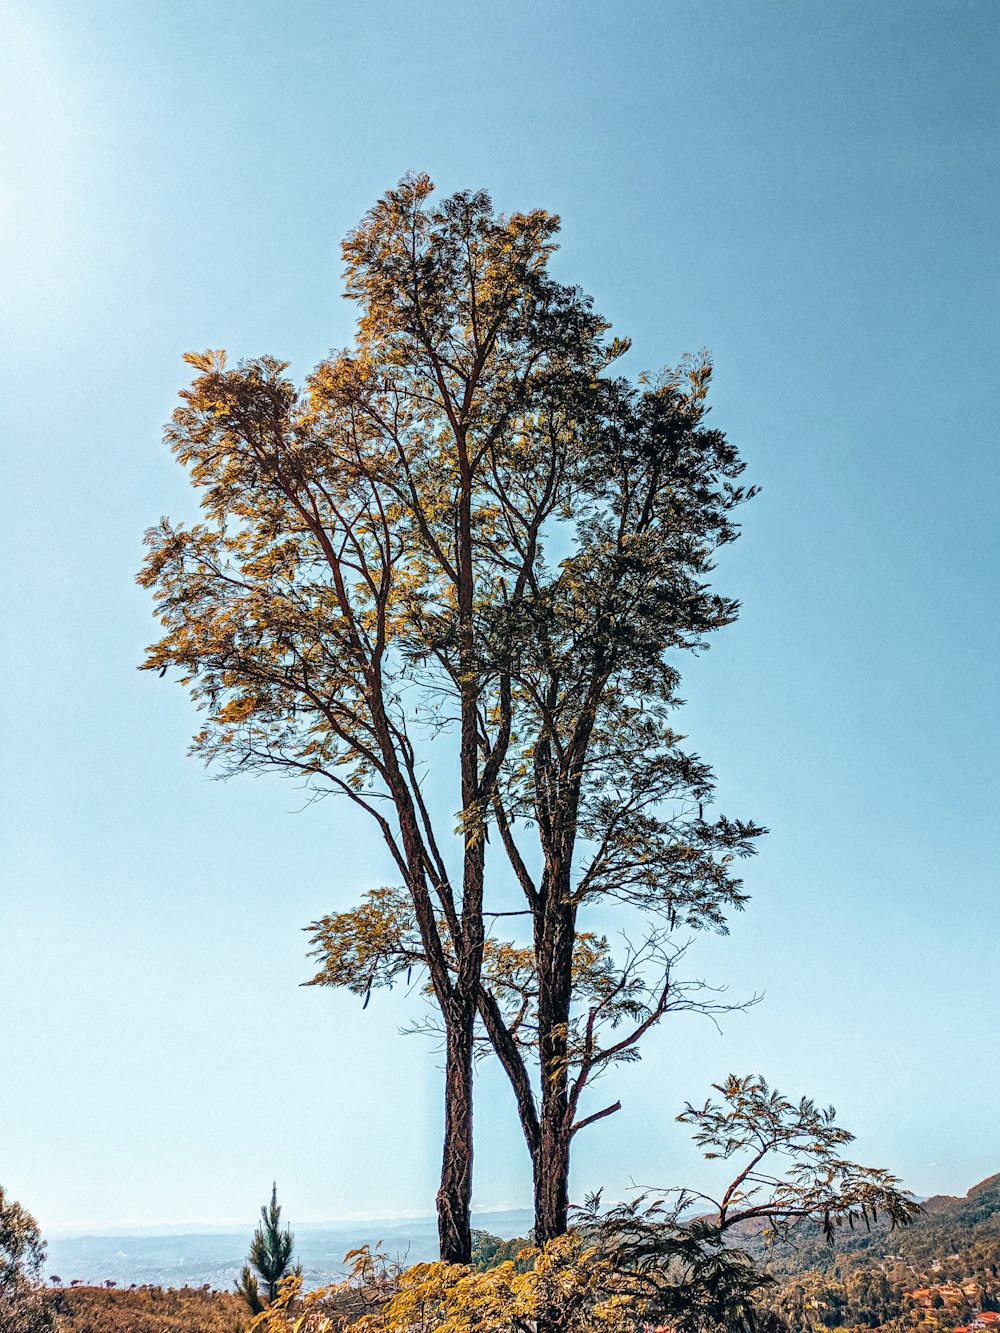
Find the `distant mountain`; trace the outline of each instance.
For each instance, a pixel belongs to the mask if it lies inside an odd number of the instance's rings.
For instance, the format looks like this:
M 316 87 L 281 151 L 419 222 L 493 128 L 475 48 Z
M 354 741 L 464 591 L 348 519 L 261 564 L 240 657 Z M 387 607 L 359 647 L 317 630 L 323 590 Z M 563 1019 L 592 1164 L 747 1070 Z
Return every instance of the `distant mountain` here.
M 922 1201 L 922 1206 L 927 1214 L 950 1214 L 955 1216 L 982 1220 L 982 1217 L 996 1211 L 996 1202 L 1000 1194 L 1000 1173 L 987 1178 L 971 1188 L 966 1196 L 962 1197 L 943 1195 L 932 1196 Z
M 79 1236 L 55 1236 L 49 1239 L 45 1274 L 58 1275 L 66 1286 L 76 1278 L 89 1285 L 111 1280 L 121 1286 L 152 1284 L 168 1287 L 200 1286 L 207 1282 L 217 1289 L 231 1289 L 245 1261 L 256 1222 L 252 1221 L 243 1230 L 176 1229 Z M 437 1256 L 437 1227 L 435 1217 L 367 1221 L 341 1221 L 291 1226 L 296 1238 L 296 1257 L 302 1262 L 307 1285 L 311 1287 L 342 1277 L 346 1270 L 342 1260 L 347 1251 L 364 1244 L 382 1244 L 389 1253 L 411 1264 Z M 473 1226 L 507 1238 L 525 1234 L 533 1222 L 530 1210 L 509 1210 L 474 1214 Z

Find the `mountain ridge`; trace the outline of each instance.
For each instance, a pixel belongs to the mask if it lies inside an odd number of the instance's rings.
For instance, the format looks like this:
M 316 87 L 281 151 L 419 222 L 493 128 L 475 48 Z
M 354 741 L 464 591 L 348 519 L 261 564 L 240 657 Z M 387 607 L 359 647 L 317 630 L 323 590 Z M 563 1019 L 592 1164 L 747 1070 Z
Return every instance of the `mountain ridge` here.
M 205 1283 L 227 1289 L 235 1282 L 245 1261 L 256 1223 L 252 1222 L 241 1228 L 232 1226 L 218 1230 L 137 1232 L 130 1229 L 112 1233 L 54 1234 L 48 1239 L 47 1275 L 58 1275 L 67 1284 L 76 1279 L 89 1285 L 112 1281 L 120 1285 L 200 1286 Z M 436 1258 L 438 1242 L 436 1217 L 424 1217 L 346 1220 L 338 1222 L 293 1224 L 297 1258 L 301 1261 L 309 1287 L 343 1277 L 347 1270 L 342 1260 L 349 1249 L 381 1243 L 389 1253 L 411 1263 Z M 481 1211 L 473 1214 L 474 1226 L 506 1238 L 525 1234 L 533 1222 L 530 1209 Z

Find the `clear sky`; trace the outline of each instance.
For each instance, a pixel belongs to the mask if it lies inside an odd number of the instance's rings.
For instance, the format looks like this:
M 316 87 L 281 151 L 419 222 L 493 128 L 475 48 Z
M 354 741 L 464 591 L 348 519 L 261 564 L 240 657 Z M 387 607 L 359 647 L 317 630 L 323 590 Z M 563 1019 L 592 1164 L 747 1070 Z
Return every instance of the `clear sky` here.
M 154 632 L 147 595 L 133 585 L 143 529 L 161 515 L 192 516 L 191 494 L 158 435 L 187 376 L 180 354 L 209 346 L 289 358 L 297 376 L 351 336 L 353 308 L 340 299 L 340 238 L 409 169 L 427 170 L 443 189 L 487 186 L 502 209 L 546 207 L 564 218 L 558 275 L 583 286 L 633 345 L 631 370 L 656 369 L 706 345 L 716 357 L 715 413 L 764 487 L 718 577 L 746 606 L 741 621 L 687 668 L 685 731 L 718 771 L 721 807 L 773 829 L 747 876 L 754 900 L 728 939 L 698 944 L 692 966 L 739 996 L 762 990 L 764 1002 L 723 1029 L 675 1020 L 647 1044 L 644 1062 L 617 1078 L 624 1110 L 580 1137 L 573 1191 L 706 1180 L 673 1116 L 728 1071 L 760 1071 L 785 1090 L 835 1102 L 863 1160 L 895 1168 L 917 1192 L 960 1191 L 999 1167 L 997 654 L 998 184 L 1000 9 L 994 0 L 825 0 L 628 0 L 296 1 L 7 0 L 0 30 L 3 760 L 0 932 L 0 1181 L 51 1230 L 157 1222 L 251 1220 L 275 1176 L 290 1221 L 427 1211 L 436 1188 L 440 1076 L 422 1039 L 397 1036 L 406 1002 L 297 988 L 309 973 L 301 927 L 390 875 L 372 833 L 334 801 L 310 809 L 278 778 L 215 783 L 185 752 L 195 715 L 181 688 L 134 670 Z M 476 1197 L 481 1206 L 529 1203 L 528 1167 L 502 1080 L 484 1070 L 479 1098 Z

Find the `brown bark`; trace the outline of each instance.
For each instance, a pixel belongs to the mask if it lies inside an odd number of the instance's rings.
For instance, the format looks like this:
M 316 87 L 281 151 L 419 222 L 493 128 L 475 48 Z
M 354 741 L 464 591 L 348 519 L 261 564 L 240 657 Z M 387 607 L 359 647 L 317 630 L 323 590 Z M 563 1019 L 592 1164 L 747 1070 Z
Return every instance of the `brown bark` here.
M 473 1143 L 472 1111 L 473 1095 L 473 1043 L 482 954 L 481 938 L 476 949 L 474 924 L 469 920 L 470 902 L 463 904 L 463 932 L 455 942 L 458 959 L 457 976 L 452 980 L 445 962 L 424 873 L 424 863 L 412 805 L 401 799 L 405 815 L 400 820 L 408 856 L 419 868 L 411 877 L 410 889 L 437 999 L 445 1021 L 446 1039 L 444 1130 L 441 1178 L 436 1198 L 441 1259 L 455 1264 L 471 1262 L 471 1210 Z M 466 861 L 466 889 L 471 876 L 474 900 L 477 865 L 480 886 L 482 881 L 482 856 L 474 854 Z M 467 941 L 471 937 L 473 948 L 462 947 Z
M 483 952 L 482 908 L 486 842 L 478 791 L 476 718 L 477 690 L 472 665 L 472 607 L 474 587 L 471 547 L 470 484 L 463 435 L 458 437 L 463 459 L 458 554 L 461 656 L 463 662 L 461 764 L 463 806 L 466 813 L 464 873 L 460 925 L 448 884 L 434 882 L 454 937 L 458 976 L 451 978 L 440 936 L 427 875 L 434 862 L 424 842 L 414 791 L 408 783 L 386 707 L 381 673 L 386 641 L 385 610 L 389 575 L 384 570 L 378 597 L 379 631 L 370 653 L 355 629 L 351 602 L 338 555 L 315 510 L 304 503 L 293 487 L 283 483 L 283 489 L 315 536 L 333 574 L 340 606 L 352 627 L 354 650 L 367 678 L 370 716 L 382 763 L 381 770 L 396 809 L 406 877 L 434 990 L 446 1025 L 445 1120 L 441 1178 L 437 1199 L 441 1259 L 463 1264 L 471 1261 L 473 1040 Z M 381 823 L 391 851 L 397 850 L 387 824 Z
M 448 1263 L 467 1264 L 471 1259 L 471 1205 L 473 1154 L 472 1053 L 472 1016 L 453 1016 L 448 1030 L 445 1086 L 445 1120 L 441 1182 L 437 1195 L 437 1204 L 440 1256 Z
M 537 1242 L 543 1243 L 565 1233 L 568 1225 L 569 1169 L 571 1129 L 567 1035 L 572 995 L 572 966 L 575 935 L 575 912 L 568 893 L 568 865 L 559 859 L 547 872 L 542 885 L 542 909 L 535 926 L 535 949 L 539 967 L 538 1017 L 541 1076 L 541 1103 L 538 1152 L 534 1162 L 535 1230 Z
M 534 1229 L 537 1243 L 543 1244 L 564 1234 L 568 1228 L 570 1140 L 556 1123 L 547 1123 L 543 1114 L 540 1149 L 534 1175 Z

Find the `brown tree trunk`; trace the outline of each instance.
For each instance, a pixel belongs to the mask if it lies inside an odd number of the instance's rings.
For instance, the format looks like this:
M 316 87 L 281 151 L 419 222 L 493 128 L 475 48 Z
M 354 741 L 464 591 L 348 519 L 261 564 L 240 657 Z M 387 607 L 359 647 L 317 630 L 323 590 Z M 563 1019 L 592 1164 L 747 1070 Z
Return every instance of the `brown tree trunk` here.
M 544 904 L 540 921 L 536 922 L 536 957 L 539 969 L 538 1027 L 541 1074 L 541 1106 L 538 1153 L 534 1165 L 535 1237 L 540 1244 L 564 1234 L 568 1225 L 570 1139 L 569 1074 L 567 1063 L 567 1034 L 572 994 L 572 964 L 575 935 L 575 912 L 569 899 L 567 877 L 559 866 L 543 889 Z
M 456 558 L 461 708 L 460 766 L 464 839 L 464 856 L 461 919 L 455 943 L 457 969 L 452 1000 L 446 1009 L 447 1043 L 444 1146 L 441 1185 L 438 1196 L 440 1258 L 450 1263 L 471 1263 L 471 1210 L 473 1151 L 473 1045 L 484 948 L 483 896 L 486 834 L 478 761 L 479 727 L 478 702 L 479 680 L 474 648 L 474 605 L 475 583 L 471 518 L 473 482 L 464 424 L 449 411 L 459 455 L 460 485 Z M 438 381 L 444 393 L 444 379 L 438 368 Z
M 441 1181 L 437 1199 L 440 1257 L 449 1263 L 466 1264 L 471 1261 L 471 1206 L 473 1157 L 472 1108 L 473 1061 L 472 1056 L 472 1012 L 463 1022 L 456 1022 L 454 1015 L 448 1025 L 445 1082 L 445 1121 Z
M 543 1116 L 538 1157 L 534 1174 L 535 1239 L 540 1245 L 565 1233 L 568 1227 L 570 1144 L 569 1136 L 562 1131 L 561 1127 L 547 1125 Z

